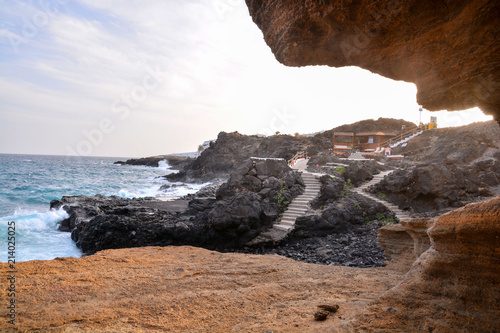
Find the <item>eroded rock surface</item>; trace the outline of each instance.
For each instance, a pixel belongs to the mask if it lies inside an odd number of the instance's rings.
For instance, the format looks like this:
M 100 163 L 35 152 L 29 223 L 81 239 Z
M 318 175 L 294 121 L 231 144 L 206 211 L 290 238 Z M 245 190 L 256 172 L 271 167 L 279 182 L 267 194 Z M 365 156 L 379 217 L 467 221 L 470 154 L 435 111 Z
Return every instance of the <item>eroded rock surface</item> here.
M 5 332 L 182 332 L 335 332 L 341 323 L 351 318 L 372 300 L 398 283 L 402 274 L 387 268 L 355 268 L 311 265 L 274 255 L 264 256 L 214 252 L 199 248 L 169 246 L 111 250 L 102 251 L 94 255 L 81 258 L 60 258 L 55 260 L 22 262 L 16 265 L 19 291 L 17 301 L 19 311 L 15 331 L 6 319 L 7 306 L 0 307 L 0 331 Z M 315 322 L 313 316 L 320 304 L 339 304 L 339 310 L 323 322 Z M 0 288 L 6 291 L 8 279 L 2 278 Z M 8 271 L 7 263 L 0 263 L 0 270 Z
M 456 332 L 460 331 L 475 332 L 494 332 L 500 330 L 500 213 L 500 196 L 485 202 L 471 204 L 436 218 L 428 232 L 431 242 L 431 248 L 422 254 L 413 265 L 400 284 L 371 305 L 368 309 L 358 316 L 358 321 L 353 325 L 358 329 L 371 329 L 376 328 L 380 331 L 419 331 Z
M 278 60 L 288 66 L 325 65 L 336 67 L 358 66 L 389 78 L 415 83 L 418 89 L 417 97 L 418 103 L 430 110 L 461 110 L 479 106 L 486 114 L 491 114 L 500 122 L 500 44 L 499 40 L 500 14 L 500 2 L 493 0 L 444 1 L 422 0 L 365 1 L 246 0 L 251 16 L 264 35 L 265 40 Z
M 289 159 L 299 151 L 308 151 L 310 155 L 315 154 L 321 144 L 321 138 L 297 137 L 286 135 L 275 135 L 267 137 L 243 135 L 237 132 L 230 133 L 220 132 L 216 141 L 211 143 L 209 147 L 192 163 L 184 167 L 179 173 L 165 176 L 170 181 L 182 181 L 187 182 L 210 181 L 216 178 L 222 178 L 226 179 L 231 174 L 237 171 L 240 165 L 251 157 L 274 158 L 280 158 Z

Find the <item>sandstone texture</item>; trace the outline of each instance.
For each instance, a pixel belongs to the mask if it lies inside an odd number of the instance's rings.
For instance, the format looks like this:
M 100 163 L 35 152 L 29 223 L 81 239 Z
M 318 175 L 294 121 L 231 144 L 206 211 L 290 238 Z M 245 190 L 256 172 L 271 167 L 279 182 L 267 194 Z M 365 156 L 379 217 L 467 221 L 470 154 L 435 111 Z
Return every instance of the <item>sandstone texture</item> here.
M 431 247 L 418 258 L 398 286 L 389 291 L 359 315 L 357 322 L 352 325 L 361 331 L 378 331 L 475 332 L 498 332 L 500 328 L 500 196 L 485 202 L 471 204 L 436 218 L 428 230 L 431 243 Z M 417 223 L 410 228 L 419 228 Z
M 198 248 L 169 246 L 108 250 L 83 258 L 61 258 L 53 260 L 17 263 L 17 318 L 16 331 L 29 332 L 265 332 L 337 332 L 340 324 L 350 319 L 369 302 L 397 284 L 402 274 L 386 268 L 369 269 L 312 265 L 273 255 L 222 254 Z M 324 304 L 339 305 L 338 312 L 319 322 L 314 320 L 314 313 Z M 13 332 L 11 325 L 6 323 L 6 305 L 0 308 L 0 332 Z M 7 289 L 7 279 L 0 279 L 0 289 Z M 2 272 L 7 269 L 7 264 L 1 263 Z
M 255 0 L 246 0 L 250 15 L 263 33 L 265 41 L 269 45 L 277 60 L 288 66 L 325 65 L 336 67 L 357 66 L 392 79 L 414 82 L 418 88 L 417 102 L 429 110 L 461 110 L 478 106 L 487 114 L 491 114 L 500 121 L 500 3 L 494 0 L 442 1 L 424 0 L 363 1 Z

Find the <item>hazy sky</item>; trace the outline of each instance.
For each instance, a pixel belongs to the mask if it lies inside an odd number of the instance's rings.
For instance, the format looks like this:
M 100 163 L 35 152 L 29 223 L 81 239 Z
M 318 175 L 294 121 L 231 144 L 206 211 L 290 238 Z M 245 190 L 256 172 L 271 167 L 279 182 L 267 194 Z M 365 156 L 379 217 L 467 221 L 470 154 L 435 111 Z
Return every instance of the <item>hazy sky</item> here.
M 0 153 L 69 154 L 112 156 L 144 156 L 178 152 L 195 151 L 203 141 L 216 138 L 219 131 L 237 131 L 246 134 L 296 133 L 310 133 L 369 118 L 387 117 L 400 118 L 415 122 L 419 119 L 416 91 L 414 84 L 394 81 L 355 67 L 343 68 L 315 67 L 289 68 L 278 63 L 263 39 L 262 33 L 252 21 L 243 0 L 44 0 L 20 1 L 0 0 Z M 439 127 L 463 125 L 474 121 L 491 119 L 476 109 L 469 112 L 437 113 Z M 428 122 L 430 112 L 423 112 L 422 120 Z

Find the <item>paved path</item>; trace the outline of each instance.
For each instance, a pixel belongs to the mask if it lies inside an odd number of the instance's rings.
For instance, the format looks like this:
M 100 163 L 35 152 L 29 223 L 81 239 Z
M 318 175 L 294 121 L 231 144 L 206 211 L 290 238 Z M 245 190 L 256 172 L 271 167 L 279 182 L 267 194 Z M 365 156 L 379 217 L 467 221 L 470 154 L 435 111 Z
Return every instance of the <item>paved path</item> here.
M 375 195 L 365 191 L 368 187 L 376 184 L 383 180 L 387 176 L 395 170 L 390 170 L 388 171 L 384 171 L 374 176 L 374 177 L 371 181 L 351 190 L 372 200 L 380 203 L 386 206 L 390 210 L 394 212 L 399 220 L 412 218 L 396 206 L 386 201 L 381 199 Z

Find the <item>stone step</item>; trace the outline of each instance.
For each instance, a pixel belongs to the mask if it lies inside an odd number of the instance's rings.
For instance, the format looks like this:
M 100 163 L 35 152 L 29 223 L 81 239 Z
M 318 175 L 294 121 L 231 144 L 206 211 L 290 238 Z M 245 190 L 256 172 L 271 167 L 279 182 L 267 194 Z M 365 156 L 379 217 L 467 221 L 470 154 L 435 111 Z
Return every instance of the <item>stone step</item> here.
M 302 207 L 306 208 L 308 205 L 309 201 L 295 201 L 295 200 L 290 204 L 289 204 L 287 208 L 302 208 Z
M 291 221 L 287 220 L 282 220 L 277 224 L 288 225 L 294 226 L 295 224 L 295 220 Z
M 305 194 L 306 195 L 302 195 L 295 198 L 292 202 L 295 202 L 297 199 L 297 202 L 303 201 L 307 201 L 308 202 L 315 198 L 316 196 L 317 195 L 313 195 Z
M 272 227 L 280 230 L 289 231 L 294 228 L 293 227 L 293 226 L 277 224 L 276 224 Z
M 308 206 L 307 204 L 292 204 L 287 207 L 286 211 L 295 211 L 299 210 L 303 211 L 307 210 Z
M 304 215 L 307 210 L 307 208 L 293 208 L 288 210 L 282 215 L 284 216 L 288 216 L 293 215 L 300 216 Z
M 282 218 L 280 219 L 285 220 L 292 220 L 294 221 L 295 219 L 304 215 L 304 213 L 291 213 L 287 214 L 283 214 Z

